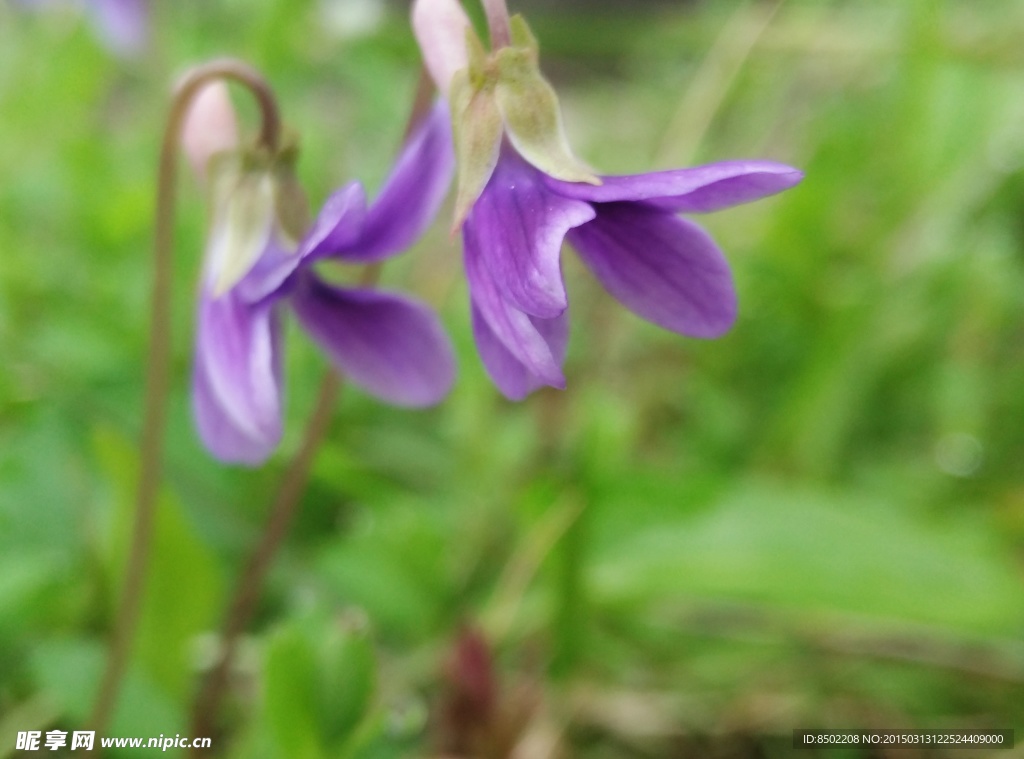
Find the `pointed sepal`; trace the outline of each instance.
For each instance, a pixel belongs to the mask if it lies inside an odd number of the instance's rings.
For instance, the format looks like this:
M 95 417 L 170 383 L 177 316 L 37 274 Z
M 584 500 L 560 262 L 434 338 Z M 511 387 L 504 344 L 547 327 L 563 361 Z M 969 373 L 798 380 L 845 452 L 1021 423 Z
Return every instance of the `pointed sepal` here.
M 293 144 L 282 149 L 274 163 L 273 172 L 275 195 L 275 210 L 280 234 L 285 247 L 289 250 L 295 250 L 311 225 L 311 216 L 308 200 L 295 173 L 295 167 L 298 151 Z
M 473 66 L 461 71 L 453 78 L 451 92 L 452 127 L 457 163 L 457 191 L 453 232 L 458 230 L 491 177 L 498 159 L 503 129 L 502 120 L 492 87 L 475 87 L 472 81 Z
M 510 140 L 519 153 L 536 168 L 557 179 L 598 185 L 602 182 L 591 170 L 573 155 L 566 136 L 556 93 L 540 72 L 536 39 L 521 16 L 512 17 L 511 27 L 514 45 L 498 50 L 494 55 L 497 77 L 495 100 Z
M 266 166 L 253 166 L 241 152 L 217 155 L 208 166 L 213 217 L 208 238 L 205 269 L 208 285 L 214 298 L 221 296 L 233 287 L 251 270 L 271 239 L 275 225 L 275 190 L 273 176 Z

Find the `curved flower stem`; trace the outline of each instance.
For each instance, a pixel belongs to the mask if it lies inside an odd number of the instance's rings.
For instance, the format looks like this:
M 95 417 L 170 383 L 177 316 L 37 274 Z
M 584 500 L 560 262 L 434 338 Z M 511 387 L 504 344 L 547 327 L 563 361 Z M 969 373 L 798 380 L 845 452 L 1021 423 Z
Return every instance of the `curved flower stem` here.
M 315 455 L 328 430 L 330 414 L 342 385 L 342 378 L 332 369 L 322 382 L 317 401 L 309 419 L 300 448 L 290 463 L 273 504 L 262 536 L 244 569 L 230 603 L 221 635 L 221 648 L 218 660 L 201 684 L 193 705 L 191 733 L 195 736 L 209 737 L 216 731 L 220 704 L 227 690 L 240 639 L 252 616 L 266 576 L 298 510 Z M 406 139 L 431 108 L 433 84 L 428 72 L 422 69 L 405 134 Z M 364 269 L 360 282 L 361 287 L 372 287 L 379 281 L 382 263 L 373 263 Z M 199 756 L 202 751 L 194 749 L 193 754 Z
M 505 0 L 482 0 L 490 32 L 492 48 L 495 51 L 509 45 L 511 41 L 510 24 L 509 14 Z
M 173 242 L 177 157 L 182 128 L 192 101 L 202 88 L 213 80 L 224 79 L 239 83 L 254 95 L 260 108 L 262 124 L 258 141 L 269 150 L 277 151 L 281 130 L 281 121 L 275 99 L 269 85 L 256 70 L 237 60 L 219 59 L 192 69 L 182 77 L 175 89 L 161 147 L 158 176 L 154 246 L 154 276 L 152 288 L 151 333 L 147 362 L 145 406 L 140 459 L 140 470 L 135 499 L 135 519 L 120 604 L 108 658 L 90 722 L 96 732 L 105 732 L 111 717 L 130 656 L 141 606 L 159 489 L 165 425 L 171 348 L 171 293 L 173 281 Z

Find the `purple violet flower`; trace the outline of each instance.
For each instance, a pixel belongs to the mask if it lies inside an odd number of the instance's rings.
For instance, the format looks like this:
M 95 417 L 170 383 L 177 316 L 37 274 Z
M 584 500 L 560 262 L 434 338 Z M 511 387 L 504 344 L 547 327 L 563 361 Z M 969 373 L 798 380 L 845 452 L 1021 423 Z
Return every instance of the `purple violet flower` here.
M 508 398 L 520 400 L 542 385 L 565 387 L 562 370 L 568 334 L 568 302 L 560 267 L 561 241 L 566 238 L 607 291 L 634 313 L 664 328 L 690 337 L 713 338 L 726 333 L 736 319 L 736 295 L 728 263 L 714 241 L 699 225 L 676 214 L 719 210 L 774 194 L 799 183 L 802 173 L 785 165 L 764 161 L 721 162 L 700 167 L 628 176 L 602 177 L 602 185 L 560 181 L 534 168 L 505 143 L 493 174 L 463 225 L 465 263 L 470 290 L 474 335 L 481 358 L 492 380 Z
M 309 230 L 295 243 L 286 206 L 296 200 L 294 182 L 278 165 L 269 169 L 237 151 L 214 155 L 206 165 L 215 208 L 201 283 L 193 381 L 193 405 L 196 424 L 205 446 L 221 461 L 257 465 L 270 455 L 281 438 L 282 396 L 280 310 L 290 304 L 302 327 L 352 383 L 392 404 L 414 407 L 433 405 L 446 395 L 454 379 L 454 352 L 436 316 L 421 302 L 394 293 L 330 284 L 314 273 L 313 264 L 325 258 L 354 264 L 381 261 L 409 247 L 432 220 L 447 191 L 453 164 L 449 121 L 443 104 L 438 104 L 410 137 L 376 200 L 368 207 L 362 186 L 355 181 L 332 194 Z M 213 98 L 204 119 L 201 96 L 194 109 L 196 124 L 226 122 L 224 107 Z M 219 141 L 186 126 L 186 142 L 199 144 L 193 163 Z
M 148 44 L 150 25 L 150 12 L 148 0 L 85 0 L 85 8 L 93 24 L 97 35 L 110 51 L 122 57 L 133 57 L 142 53 Z M 18 0 L 19 4 L 29 8 L 44 9 L 60 5 L 69 5 L 68 0 Z
M 700 226 L 677 215 L 719 210 L 781 192 L 802 180 L 802 172 L 782 164 L 766 161 L 737 161 L 629 176 L 597 176 L 573 156 L 564 133 L 556 95 L 539 71 L 536 41 L 520 16 L 511 18 L 511 44 L 487 54 L 457 0 L 415 0 L 412 20 L 427 66 L 451 104 L 459 180 L 455 227 L 462 227 L 475 342 L 487 372 L 504 395 L 518 401 L 542 385 L 564 388 L 563 365 L 568 334 L 568 302 L 560 266 L 561 245 L 566 238 L 605 288 L 626 307 L 643 318 L 679 334 L 709 339 L 726 333 L 736 318 L 736 295 L 729 266 L 717 245 Z

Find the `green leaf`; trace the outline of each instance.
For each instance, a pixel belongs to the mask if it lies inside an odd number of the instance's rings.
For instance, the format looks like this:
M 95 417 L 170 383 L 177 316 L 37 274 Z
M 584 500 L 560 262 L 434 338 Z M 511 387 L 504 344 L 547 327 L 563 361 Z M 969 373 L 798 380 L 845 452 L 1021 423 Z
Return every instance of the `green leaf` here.
M 272 636 L 266 648 L 264 673 L 265 713 L 269 729 L 283 755 L 295 759 L 317 759 L 325 755 L 317 716 L 320 708 L 317 697 L 320 691 L 319 669 L 313 646 L 299 628 L 292 626 L 281 630 Z
M 1019 584 L 1013 562 L 984 523 L 967 515 L 936 526 L 913 517 L 897 504 L 763 482 L 741 486 L 716 502 L 715 508 L 692 519 L 679 519 L 618 537 L 593 570 L 597 593 L 605 603 L 670 602 L 684 596 L 771 604 L 813 612 L 838 612 L 933 624 L 971 632 L 1011 634 L 1020 627 Z
M 376 686 L 376 662 L 372 644 L 367 634 L 363 631 L 347 629 L 338 623 L 332 623 L 323 646 L 321 667 L 321 696 L 319 703 L 323 733 L 329 744 L 336 746 L 350 741 L 356 729 L 370 711 Z

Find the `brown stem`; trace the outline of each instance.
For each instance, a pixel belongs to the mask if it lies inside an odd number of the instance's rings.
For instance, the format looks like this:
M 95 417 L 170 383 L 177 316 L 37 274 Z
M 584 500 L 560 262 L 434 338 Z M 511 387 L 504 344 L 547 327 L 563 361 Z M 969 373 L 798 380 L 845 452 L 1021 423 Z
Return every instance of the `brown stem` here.
M 505 0 L 482 0 L 491 37 L 492 50 L 498 50 L 509 45 L 511 41 L 510 22 L 509 14 Z
M 239 580 L 222 629 L 220 655 L 214 667 L 204 679 L 194 702 L 191 733 L 195 737 L 211 737 L 216 729 L 220 704 L 227 690 L 240 639 L 252 616 L 267 574 L 297 512 L 315 455 L 327 432 L 331 410 L 341 386 L 341 379 L 332 369 L 324 378 L 316 404 L 310 416 L 300 448 L 289 465 L 277 495 L 271 507 L 266 527 Z M 431 107 L 433 85 L 428 73 L 422 70 L 405 135 L 409 136 Z M 365 268 L 360 283 L 362 287 L 372 287 L 379 281 L 382 265 L 374 262 Z
M 403 136 L 403 142 L 407 141 L 430 109 L 433 103 L 435 90 L 433 80 L 428 70 L 422 66 L 419 76 L 411 110 Z
M 199 66 L 186 73 L 175 89 L 160 152 L 156 207 L 150 341 L 147 363 L 144 417 L 132 539 L 121 598 L 106 666 L 98 692 L 90 722 L 95 732 L 104 733 L 110 720 L 131 653 L 144 589 L 160 480 L 171 348 L 171 293 L 173 281 L 173 228 L 175 211 L 176 163 L 182 128 L 192 100 L 205 85 L 216 79 L 232 80 L 246 87 L 257 98 L 262 118 L 260 141 L 268 150 L 277 151 L 281 128 L 279 113 L 270 87 L 258 72 L 240 61 L 221 59 Z

